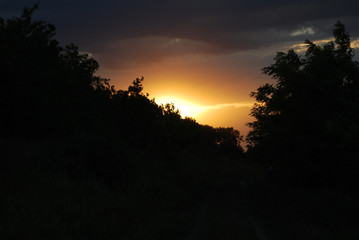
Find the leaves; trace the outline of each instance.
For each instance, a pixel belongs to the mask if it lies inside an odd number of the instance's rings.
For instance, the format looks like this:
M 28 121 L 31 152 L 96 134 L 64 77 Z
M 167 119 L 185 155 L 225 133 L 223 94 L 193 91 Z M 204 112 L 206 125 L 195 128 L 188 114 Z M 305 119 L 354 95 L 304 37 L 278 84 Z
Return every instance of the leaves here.
M 304 166 L 314 165 L 318 167 L 333 166 L 334 162 L 328 160 L 332 158 L 343 156 L 345 151 L 352 151 L 350 142 L 354 133 L 347 135 L 349 129 L 357 128 L 359 120 L 355 113 L 359 111 L 358 105 L 354 99 L 359 99 L 359 63 L 353 60 L 353 51 L 350 45 L 350 37 L 342 23 L 337 22 L 333 31 L 335 41 L 320 46 L 306 39 L 307 50 L 304 56 L 298 55 L 294 50 L 290 50 L 286 53 L 281 52 L 274 58 L 275 63 L 262 69 L 263 73 L 269 75 L 275 80 L 275 84 L 265 84 L 250 95 L 258 101 L 251 110 L 251 115 L 255 118 L 254 122 L 248 124 L 252 129 L 247 138 L 251 150 L 274 156 L 272 162 L 281 166 L 283 171 L 289 171 L 289 162 L 293 162 L 292 171 L 300 160 Z

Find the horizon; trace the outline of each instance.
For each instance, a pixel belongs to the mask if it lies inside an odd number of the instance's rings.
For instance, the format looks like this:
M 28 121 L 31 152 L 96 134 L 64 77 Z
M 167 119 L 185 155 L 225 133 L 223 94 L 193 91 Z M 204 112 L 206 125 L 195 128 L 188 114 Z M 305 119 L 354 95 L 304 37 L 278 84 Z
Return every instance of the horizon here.
M 273 81 L 267 76 L 261 74 L 261 69 L 273 63 L 276 52 L 283 51 L 293 48 L 300 52 L 305 38 L 318 43 L 329 40 L 336 20 L 342 20 L 351 36 L 353 47 L 359 48 L 359 15 L 355 10 L 359 5 L 357 1 L 330 1 L 297 1 L 288 3 L 280 1 L 269 3 L 262 1 L 246 1 L 239 3 L 231 1 L 166 1 L 154 1 L 150 3 L 142 1 L 128 1 L 114 2 L 109 0 L 101 2 L 97 1 L 83 2 L 41 1 L 39 10 L 34 13 L 35 18 L 42 19 L 58 27 L 56 38 L 63 45 L 73 42 L 84 52 L 88 53 L 100 63 L 99 76 L 111 79 L 111 84 L 120 89 L 126 89 L 136 77 L 145 76 L 144 92 L 148 92 L 160 105 L 166 99 L 181 111 L 182 115 L 195 118 L 199 123 L 220 127 L 232 127 L 239 130 L 243 136 L 250 130 L 245 124 L 254 120 L 249 116 L 251 105 L 255 101 L 248 95 L 264 83 Z M 4 17 L 18 16 L 27 2 L 19 0 L 0 2 L 0 15 Z

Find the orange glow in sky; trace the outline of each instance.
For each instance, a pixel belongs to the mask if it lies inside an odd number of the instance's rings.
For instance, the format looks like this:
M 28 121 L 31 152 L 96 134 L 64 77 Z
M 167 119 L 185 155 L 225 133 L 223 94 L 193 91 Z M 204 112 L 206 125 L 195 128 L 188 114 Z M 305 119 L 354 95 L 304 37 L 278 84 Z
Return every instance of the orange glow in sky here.
M 180 113 L 183 118 L 186 117 L 190 117 L 195 118 L 204 111 L 207 109 L 203 106 L 198 105 L 194 103 L 187 101 L 183 99 L 171 96 L 160 96 L 162 97 L 155 98 L 156 103 L 159 105 L 163 104 L 164 105 L 167 103 L 173 103 L 178 110 L 179 108 Z
M 238 130 L 245 135 L 248 133 L 249 129 L 246 125 L 246 123 L 253 120 L 249 116 L 250 110 L 253 104 L 249 102 L 247 103 L 234 103 L 222 104 L 208 105 L 206 106 L 198 104 L 173 96 L 163 96 L 154 99 L 158 105 L 169 103 L 173 103 L 178 110 L 179 110 L 182 117 L 190 117 L 195 119 L 201 124 L 209 125 L 215 127 L 232 127 Z
M 144 92 L 149 93 L 149 98 L 154 98 L 157 104 L 173 103 L 180 112 L 181 116 L 194 118 L 198 123 L 215 127 L 232 127 L 240 131 L 242 135 L 248 134 L 249 129 L 245 124 L 254 120 L 249 116 L 254 100 L 249 97 L 250 91 L 255 91 L 260 84 L 252 79 L 260 75 L 260 71 L 252 71 L 248 67 L 240 69 L 231 70 L 224 66 L 208 61 L 184 61 L 178 58 L 176 62 L 163 62 L 159 64 L 137 69 L 128 69 L 120 71 L 105 71 L 100 74 L 111 78 L 117 89 L 126 89 L 136 77 L 144 76 Z M 250 75 L 249 72 L 259 74 L 255 77 Z

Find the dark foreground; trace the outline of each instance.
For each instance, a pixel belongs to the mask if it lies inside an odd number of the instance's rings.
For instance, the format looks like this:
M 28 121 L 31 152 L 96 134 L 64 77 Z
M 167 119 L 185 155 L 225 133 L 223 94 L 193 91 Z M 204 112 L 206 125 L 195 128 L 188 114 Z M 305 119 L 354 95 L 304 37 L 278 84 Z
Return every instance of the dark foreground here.
M 265 169 L 247 163 L 245 159 L 240 161 L 236 158 L 222 158 L 218 155 L 197 156 L 189 154 L 163 156 L 154 154 L 151 158 L 143 159 L 134 152 L 130 162 L 121 161 L 123 171 L 116 178 L 117 184 L 113 185 L 114 179 L 94 177 L 89 170 L 71 173 L 60 167 L 65 157 L 75 161 L 75 156 L 80 160 L 85 158 L 86 153 L 70 152 L 65 147 L 79 142 L 75 141 L 65 143 L 49 141 L 45 143 L 2 142 L 6 147 L 1 175 L 0 232 L 3 239 L 174 239 L 182 240 L 207 239 L 327 239 L 358 239 L 359 233 L 357 226 L 358 202 L 354 195 L 345 195 L 345 191 L 335 186 L 323 188 L 304 187 L 295 188 L 280 184 L 267 175 Z

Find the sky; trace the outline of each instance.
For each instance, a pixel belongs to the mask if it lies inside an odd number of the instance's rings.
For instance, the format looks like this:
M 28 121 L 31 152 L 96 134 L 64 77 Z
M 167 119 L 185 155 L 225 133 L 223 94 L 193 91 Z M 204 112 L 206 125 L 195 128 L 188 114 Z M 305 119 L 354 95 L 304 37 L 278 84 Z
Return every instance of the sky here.
M 81 51 L 91 54 L 100 64 L 100 69 L 97 74 L 110 79 L 117 89 L 126 89 L 135 78 L 144 76 L 144 90 L 159 103 L 173 102 L 182 114 L 195 118 L 199 123 L 211 125 L 215 127 L 233 127 L 245 135 L 249 130 L 245 124 L 253 120 L 249 115 L 254 100 L 249 95 L 265 82 L 274 83 L 274 81 L 260 72 L 262 68 L 274 63 L 273 59 L 277 52 L 286 51 L 293 48 L 300 52 L 305 39 L 318 42 L 331 39 L 333 26 L 337 20 L 343 22 L 350 34 L 355 47 L 359 46 L 359 1 L 305 0 L 298 1 L 234 0 L 87 0 L 42 0 L 38 11 L 34 13 L 35 18 L 43 20 L 55 25 L 57 29 L 56 39 L 63 45 L 73 43 L 79 47 Z M 0 0 L 0 16 L 5 17 L 19 16 L 24 6 L 32 6 L 36 1 L 16 0 Z

